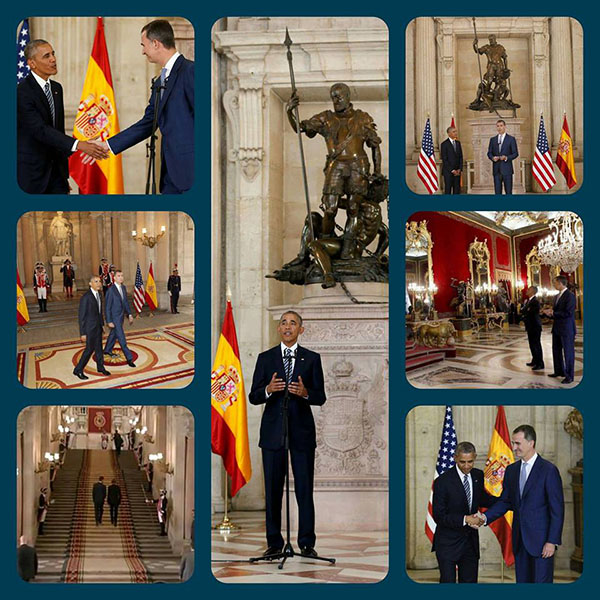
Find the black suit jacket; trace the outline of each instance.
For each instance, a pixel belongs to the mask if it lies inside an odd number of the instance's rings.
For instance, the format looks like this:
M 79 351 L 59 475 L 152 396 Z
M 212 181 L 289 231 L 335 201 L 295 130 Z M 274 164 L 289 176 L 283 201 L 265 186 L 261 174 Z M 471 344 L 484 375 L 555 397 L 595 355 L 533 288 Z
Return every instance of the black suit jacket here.
M 540 303 L 536 296 L 534 296 L 522 307 L 521 311 L 526 329 L 531 330 L 541 329 L 542 325 L 540 314 Z
M 473 514 L 481 507 L 490 507 L 498 500 L 486 492 L 484 488 L 484 474 L 480 469 L 472 468 L 471 473 L 473 491 L 472 504 L 469 509 L 464 488 L 457 467 L 453 467 L 438 477 L 434 482 L 433 495 L 433 516 L 436 526 L 432 549 L 450 560 L 459 560 L 469 545 L 479 558 L 479 539 L 478 530 L 463 524 L 463 518 L 468 515 Z
M 103 504 L 107 494 L 107 490 L 106 486 L 98 481 L 98 482 L 94 483 L 92 491 L 92 496 L 94 504 Z
M 310 405 L 322 406 L 326 400 L 323 372 L 320 355 L 298 345 L 292 379 L 295 383 L 300 375 L 309 394 L 307 399 L 291 394 L 289 398 L 289 440 L 291 449 L 302 450 L 314 449 L 316 445 L 316 435 L 314 419 Z M 265 390 L 275 372 L 278 378 L 285 379 L 285 372 L 281 350 L 282 346 L 278 345 L 258 355 L 249 398 L 250 403 L 255 405 L 266 404 L 261 421 L 259 447 L 274 450 L 283 449 L 283 407 L 284 391 L 273 393 L 267 400 Z
M 121 501 L 121 491 L 120 487 L 116 484 L 111 484 L 108 488 L 107 497 L 107 501 L 109 505 L 119 505 Z
M 64 133 L 64 111 L 62 86 L 56 81 L 50 81 L 50 85 L 55 107 L 55 123 L 53 124 L 49 103 L 44 92 L 31 73 L 17 86 L 17 182 L 24 191 L 34 194 L 44 193 L 48 185 L 53 165 L 64 179 L 65 193 L 68 193 L 68 159 L 75 139 Z
M 575 316 L 576 304 L 576 295 L 567 288 L 555 302 L 553 308 L 553 322 L 552 333 L 560 335 L 570 335 L 575 336 L 576 332 Z
M 456 147 L 456 152 L 449 138 L 447 139 L 441 144 L 440 148 L 442 161 L 442 172 L 450 174 L 452 170 L 463 169 L 463 158 L 462 147 L 459 141 L 455 139 Z
M 19 575 L 23 580 L 28 581 L 34 578 L 38 571 L 38 561 L 36 549 L 26 544 L 23 545 L 19 546 L 17 553 L 17 566 Z
M 95 334 L 102 329 L 104 322 L 103 316 L 98 309 L 98 304 L 90 288 L 81 298 L 79 306 L 79 322 L 80 334 L 81 336 L 86 335 Z M 102 303 L 102 294 L 100 294 L 101 301 Z

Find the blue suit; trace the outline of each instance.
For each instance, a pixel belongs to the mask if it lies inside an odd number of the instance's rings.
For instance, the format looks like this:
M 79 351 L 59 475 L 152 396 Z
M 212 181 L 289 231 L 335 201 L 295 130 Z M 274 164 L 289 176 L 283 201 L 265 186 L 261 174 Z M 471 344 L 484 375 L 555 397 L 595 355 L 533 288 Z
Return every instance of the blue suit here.
M 489 524 L 509 511 L 513 510 L 512 538 L 517 583 L 553 583 L 554 558 L 541 558 L 544 543 L 560 545 L 564 518 L 564 501 L 562 483 L 559 471 L 555 465 L 538 455 L 529 475 L 521 496 L 519 486 L 519 480 L 522 461 L 518 461 L 508 466 L 504 476 L 502 493 L 499 499 L 485 514 Z
M 117 339 L 121 347 L 128 362 L 132 360 L 132 354 L 127 345 L 123 325 L 124 317 L 132 314 L 127 298 L 127 293 L 126 286 L 122 284 L 123 297 L 120 296 L 116 283 L 108 288 L 105 297 L 105 304 L 106 322 L 115 324 L 109 333 L 104 350 L 105 353 L 111 352 Z
M 514 171 L 512 161 L 518 157 L 518 151 L 516 139 L 506 133 L 501 147 L 498 143 L 498 134 L 490 139 L 487 156 L 492 162 L 494 156 L 506 156 L 507 161 L 501 161 L 493 162 L 493 168 L 494 186 L 495 194 L 502 195 L 502 183 L 504 182 L 505 193 L 508 195 L 512 194 L 513 175 Z
M 576 297 L 570 290 L 566 289 L 556 301 L 553 310 L 552 345 L 553 355 L 554 373 L 558 375 L 562 375 L 567 379 L 574 380 L 574 371 L 575 351 L 574 344 L 576 332 L 575 317 Z
M 159 102 L 157 123 L 162 135 L 161 150 L 161 173 L 159 189 L 162 194 L 170 194 L 183 193 L 191 188 L 194 180 L 194 63 L 179 55 L 165 83 L 166 87 Z M 108 140 L 111 149 L 116 155 L 151 136 L 154 116 L 154 93 L 152 93 L 144 115 L 139 121 Z

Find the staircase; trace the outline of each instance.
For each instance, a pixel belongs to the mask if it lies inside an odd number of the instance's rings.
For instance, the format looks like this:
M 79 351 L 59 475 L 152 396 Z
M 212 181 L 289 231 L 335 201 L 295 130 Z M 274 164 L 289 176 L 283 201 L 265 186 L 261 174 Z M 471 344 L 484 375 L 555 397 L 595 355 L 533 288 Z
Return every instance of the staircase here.
M 431 348 L 417 345 L 414 340 L 406 340 L 405 368 L 407 372 L 443 361 L 446 356 L 456 356 L 456 351 L 454 348 L 450 349 L 438 348 Z
M 40 566 L 36 582 L 97 583 L 146 583 L 160 581 L 179 582 L 179 557 L 174 556 L 167 537 L 158 537 L 159 527 L 153 505 L 145 504 L 142 490 L 139 483 L 143 475 L 137 468 L 137 463 L 132 451 L 122 452 L 118 461 L 113 450 L 68 450 L 63 466 L 57 474 L 52 497 L 54 501 L 49 509 L 43 536 L 38 536 L 36 544 Z M 109 486 L 113 477 L 121 488 L 122 498 L 116 527 L 111 524 L 109 507 L 106 503 L 101 525 L 95 525 L 92 487 L 102 474 L 105 485 Z M 127 465 L 123 470 L 121 462 Z

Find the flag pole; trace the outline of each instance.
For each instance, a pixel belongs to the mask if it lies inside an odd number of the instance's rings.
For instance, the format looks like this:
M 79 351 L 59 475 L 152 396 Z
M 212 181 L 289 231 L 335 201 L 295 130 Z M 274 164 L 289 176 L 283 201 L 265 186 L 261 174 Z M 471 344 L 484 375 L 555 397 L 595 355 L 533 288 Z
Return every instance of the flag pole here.
M 224 515 L 222 521 L 216 525 L 215 525 L 214 529 L 223 534 L 234 532 L 238 532 L 241 528 L 230 520 L 228 516 L 228 477 L 227 473 L 224 469 L 222 469 L 224 476 Z

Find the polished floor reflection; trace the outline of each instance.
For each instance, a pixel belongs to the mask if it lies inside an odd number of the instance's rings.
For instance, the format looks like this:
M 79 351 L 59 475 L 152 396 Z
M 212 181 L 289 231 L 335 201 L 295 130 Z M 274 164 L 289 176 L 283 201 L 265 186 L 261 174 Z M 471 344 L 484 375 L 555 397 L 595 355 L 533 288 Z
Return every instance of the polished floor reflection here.
M 578 333 L 575 340 L 575 381 L 571 384 L 561 384 L 561 378 L 547 377 L 553 372 L 552 361 L 552 339 L 550 327 L 544 327 L 542 334 L 542 343 L 545 365 L 545 369 L 541 371 L 533 371 L 525 364 L 532 360 L 524 328 L 511 325 L 508 330 L 485 332 L 474 335 L 470 339 L 457 343 L 457 358 L 448 358 L 442 362 L 406 373 L 409 383 L 418 388 L 492 388 L 515 389 L 567 389 L 575 387 L 581 380 L 583 375 L 583 335 Z
M 388 532 L 368 532 L 350 531 L 323 533 L 317 532 L 317 542 L 316 549 L 321 555 L 336 558 L 336 565 L 314 561 L 298 556 L 288 560 L 280 571 L 277 562 L 264 562 L 249 564 L 248 558 L 261 555 L 266 547 L 264 528 L 264 512 L 231 512 L 230 517 L 233 522 L 242 527 L 240 533 L 224 536 L 213 530 L 212 537 L 212 571 L 215 578 L 226 583 L 375 583 L 384 579 L 388 571 Z M 294 538 L 296 532 L 292 530 L 292 543 L 296 551 L 297 547 Z M 221 520 L 213 516 L 213 525 Z

